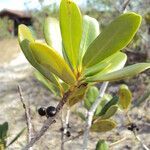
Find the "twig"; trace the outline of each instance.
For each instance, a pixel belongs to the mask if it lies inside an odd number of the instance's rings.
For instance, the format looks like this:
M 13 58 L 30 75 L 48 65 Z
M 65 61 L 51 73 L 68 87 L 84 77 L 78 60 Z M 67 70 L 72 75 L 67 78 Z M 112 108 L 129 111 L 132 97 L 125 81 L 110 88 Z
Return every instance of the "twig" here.
M 109 145 L 109 147 L 112 147 L 126 140 L 128 138 L 126 137 L 123 138 Z
M 64 150 L 64 134 L 63 129 L 64 131 L 63 118 L 63 112 L 61 110 L 61 130 L 62 128 L 61 133 L 61 150 Z
M 64 141 L 64 143 L 74 140 L 78 138 L 83 135 L 84 131 L 83 133 L 83 129 L 81 132 L 80 130 L 76 136 L 72 136 L 72 137 Z
M 136 130 L 134 130 L 132 131 L 134 135 L 137 140 L 138 141 L 139 141 L 142 146 L 145 150 L 150 150 L 143 142 L 137 134 Z M 132 123 L 132 121 L 128 113 L 126 114 L 127 118 L 128 122 L 129 120 L 129 123 Z
M 122 7 L 122 11 L 123 13 L 126 9 L 126 8 L 130 2 L 130 0 L 125 0 Z
M 62 127 L 63 129 L 61 137 L 61 150 L 64 150 L 64 146 L 65 142 L 64 143 L 65 139 L 65 135 L 66 135 L 69 123 L 70 111 L 70 109 L 68 108 L 65 116 L 65 120 L 64 118 L 63 120 L 64 116 L 62 111 L 62 120 L 61 118 L 62 122 Z
M 135 137 L 140 143 L 145 150 L 150 150 L 143 142 L 137 134 L 136 131 L 133 131 L 133 133 Z
M 33 129 L 32 131 L 32 126 L 30 114 L 30 107 L 27 107 L 24 101 L 24 99 L 22 93 L 21 87 L 18 85 L 18 90 L 21 102 L 25 111 L 25 115 L 27 128 L 28 132 L 28 143 L 31 141 L 32 137 L 32 133 Z M 32 150 L 32 148 L 29 149 Z
M 87 116 L 85 129 L 83 139 L 83 150 L 87 150 L 88 145 L 89 133 L 92 122 L 92 120 L 94 113 L 96 110 L 96 109 L 98 106 L 101 100 L 104 95 L 106 89 L 108 85 L 108 82 L 104 82 L 101 87 L 100 89 L 100 93 L 99 91 L 100 95 L 99 96 L 93 104 L 88 112 Z
M 28 143 L 23 150 L 27 150 L 31 147 L 42 137 L 52 124 L 56 122 L 55 120 L 58 115 L 58 114 L 63 107 L 71 93 L 70 89 L 69 91 L 67 91 L 64 95 L 62 99 L 58 104 L 56 108 L 56 115 L 54 117 L 50 117 L 46 120 L 41 128 L 41 130 L 33 137 L 35 138 L 32 138 L 30 142 L 29 141 L 29 145 Z

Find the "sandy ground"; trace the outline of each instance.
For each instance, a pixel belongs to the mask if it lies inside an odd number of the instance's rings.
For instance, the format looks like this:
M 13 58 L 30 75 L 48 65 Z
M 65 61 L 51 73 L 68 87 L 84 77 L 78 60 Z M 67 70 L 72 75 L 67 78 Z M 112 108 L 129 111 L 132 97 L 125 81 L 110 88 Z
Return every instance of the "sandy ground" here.
M 26 104 L 30 103 L 31 108 L 32 120 L 34 127 L 36 133 L 40 128 L 45 119 L 40 117 L 37 113 L 37 108 L 40 106 L 57 105 L 57 102 L 52 94 L 39 83 L 35 78 L 33 74 L 34 69 L 30 66 L 19 49 L 16 39 L 10 39 L 10 43 L 8 40 L 0 41 L 0 90 L 0 124 L 7 120 L 9 123 L 9 132 L 8 143 L 22 128 L 26 127 L 25 119 L 24 114 L 24 110 L 21 104 L 17 88 L 18 83 L 21 86 Z M 123 138 L 127 138 L 124 141 L 110 148 L 112 150 L 143 150 L 143 149 L 140 143 L 136 141 L 132 133 L 126 129 L 125 124 L 126 124 L 126 120 L 122 112 L 119 112 L 116 117 L 119 124 L 117 129 L 107 133 L 103 133 L 97 134 L 95 133 L 90 136 L 89 150 L 94 150 L 96 143 L 99 139 L 107 139 L 109 143 L 112 143 Z M 140 130 L 138 133 L 138 135 L 146 145 L 150 148 L 150 108 L 149 110 L 150 102 L 146 101 L 140 108 L 134 108 L 130 113 L 132 120 L 139 126 Z M 60 150 L 61 135 L 60 131 L 61 123 L 59 117 L 56 124 L 51 127 L 41 139 L 37 142 L 33 148 L 33 150 L 52 150 L 50 149 Z M 84 124 L 78 116 L 71 114 L 70 122 L 71 128 L 71 132 L 72 136 L 76 135 L 76 132 L 84 128 Z M 141 79 L 141 78 L 144 75 L 138 76 L 132 84 L 130 88 L 137 92 L 134 95 L 134 99 L 138 98 L 142 94 L 146 88 L 145 84 L 141 84 Z M 74 140 L 65 144 L 65 150 L 81 150 L 82 146 L 82 136 Z M 26 143 L 26 131 L 13 145 L 8 148 L 10 150 L 20 150 Z M 114 92 L 117 90 L 117 86 L 114 84 L 109 88 L 108 92 Z M 136 89 L 134 84 L 137 84 Z M 138 84 L 140 82 L 140 87 Z

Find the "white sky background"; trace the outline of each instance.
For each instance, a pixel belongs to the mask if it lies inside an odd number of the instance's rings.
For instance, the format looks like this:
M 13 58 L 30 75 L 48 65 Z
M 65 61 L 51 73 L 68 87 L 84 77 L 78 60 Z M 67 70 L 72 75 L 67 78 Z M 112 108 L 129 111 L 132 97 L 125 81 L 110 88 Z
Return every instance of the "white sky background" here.
M 4 9 L 4 8 L 8 9 L 23 10 L 27 9 L 27 8 L 31 9 L 36 8 L 40 8 L 40 6 L 38 0 L 0 0 L 0 10 Z M 48 4 L 58 1 L 59 4 L 59 0 L 45 0 L 45 5 Z M 73 0 L 76 2 L 80 5 L 83 5 L 85 2 L 85 0 Z

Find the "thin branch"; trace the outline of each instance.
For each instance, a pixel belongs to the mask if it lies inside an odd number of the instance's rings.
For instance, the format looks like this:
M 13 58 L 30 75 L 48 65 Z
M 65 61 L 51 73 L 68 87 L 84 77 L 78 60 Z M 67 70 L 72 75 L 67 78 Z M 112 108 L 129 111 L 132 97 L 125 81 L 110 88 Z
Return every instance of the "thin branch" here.
M 104 82 L 101 87 L 100 89 L 100 93 L 99 91 L 100 95 L 99 96 L 93 104 L 88 112 L 87 116 L 85 129 L 83 139 L 83 150 L 87 150 L 88 145 L 89 133 L 92 122 L 93 117 L 94 113 L 96 110 L 96 109 L 98 106 L 105 93 L 105 91 L 108 85 L 108 82 Z
M 136 130 L 134 130 L 132 131 L 137 141 L 139 141 L 142 147 L 146 150 L 150 150 L 143 142 L 137 134 Z M 126 113 L 127 119 L 129 122 L 130 123 L 132 123 L 132 120 L 128 113 Z
M 30 142 L 29 141 L 29 145 L 28 143 L 23 150 L 27 150 L 31 147 L 42 137 L 52 124 L 56 122 L 55 120 L 57 117 L 60 111 L 63 107 L 65 103 L 66 103 L 68 98 L 71 94 L 71 93 L 70 89 L 69 91 L 67 91 L 64 95 L 62 99 L 58 104 L 56 108 L 56 115 L 54 117 L 50 117 L 46 120 L 41 128 L 41 130 L 33 137 L 35 138 L 32 138 Z
M 83 135 L 84 131 L 83 133 L 83 129 L 82 131 L 79 131 L 76 136 L 72 136 L 72 137 L 64 141 L 64 143 L 75 140 L 76 139 Z
M 119 144 L 119 143 L 123 142 L 128 138 L 126 137 L 123 138 L 109 145 L 109 147 L 112 147 Z
M 142 146 L 145 150 L 150 150 L 143 142 L 137 134 L 136 131 L 133 131 L 133 133 L 135 137 L 137 140 L 138 141 L 139 141 Z
M 125 11 L 127 7 L 130 2 L 130 0 L 125 0 L 122 7 L 122 12 L 124 12 Z
M 18 84 L 18 90 L 21 102 L 25 111 L 25 115 L 27 128 L 28 132 L 28 144 L 30 142 L 32 138 L 32 132 L 33 134 L 32 130 L 33 132 L 32 128 L 33 130 L 32 126 L 30 112 L 30 107 L 27 107 L 24 101 L 23 95 L 22 94 L 22 90 L 20 86 Z M 32 148 L 29 149 L 32 150 Z
M 61 130 L 62 128 L 61 133 L 61 150 L 64 150 L 64 134 L 63 129 L 64 131 L 63 118 L 63 112 L 61 110 Z
M 62 122 L 62 127 L 63 129 L 61 137 L 61 150 L 64 150 L 64 146 L 65 142 L 64 143 L 65 139 L 65 136 L 67 132 L 69 123 L 70 111 L 69 107 L 68 109 L 67 107 L 67 111 L 64 119 L 63 111 L 62 114 L 62 120 L 61 118 Z

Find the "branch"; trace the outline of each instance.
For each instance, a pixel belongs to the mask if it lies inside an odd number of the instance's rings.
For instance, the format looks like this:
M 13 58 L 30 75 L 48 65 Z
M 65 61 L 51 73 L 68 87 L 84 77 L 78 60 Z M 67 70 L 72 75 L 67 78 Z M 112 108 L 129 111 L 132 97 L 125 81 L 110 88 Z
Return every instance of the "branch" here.
M 70 111 L 69 107 L 68 109 L 67 107 L 67 113 L 66 111 L 65 120 L 64 118 L 63 111 L 62 114 L 62 127 L 63 129 L 61 137 L 61 150 L 64 150 L 64 146 L 65 142 L 64 143 L 65 139 L 65 136 L 67 132 L 69 123 Z
M 101 87 L 100 90 L 99 94 L 100 92 L 100 94 L 96 101 L 95 101 L 88 112 L 87 117 L 85 129 L 83 139 L 83 150 L 87 150 L 88 145 L 89 133 L 92 122 L 93 116 L 95 111 L 104 95 L 106 89 L 108 85 L 108 82 L 104 82 Z
M 126 9 L 126 8 L 130 2 L 130 0 L 125 0 L 122 7 L 122 11 L 123 13 Z
M 60 111 L 63 107 L 65 103 L 66 103 L 68 98 L 71 94 L 71 92 L 69 89 L 64 95 L 62 99 L 58 104 L 56 108 L 56 115 L 54 117 L 50 117 L 46 120 L 41 128 L 41 130 L 33 137 L 35 138 L 32 138 L 30 142 L 29 141 L 29 145 L 28 143 L 23 150 L 27 150 L 31 147 L 42 137 L 52 124 L 56 122 L 55 120 L 57 117 Z
M 30 114 L 30 107 L 27 107 L 24 101 L 24 99 L 22 95 L 22 91 L 20 86 L 18 84 L 18 90 L 21 102 L 25 111 L 25 115 L 27 128 L 28 132 L 28 143 L 31 141 L 32 137 L 32 130 L 33 132 L 32 128 L 33 130 L 32 126 Z M 29 149 L 32 150 L 32 148 Z
M 143 142 L 137 134 L 136 131 L 133 131 L 133 133 L 135 137 L 137 140 L 138 141 L 139 141 L 142 146 L 145 150 L 150 150 Z

